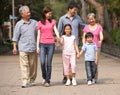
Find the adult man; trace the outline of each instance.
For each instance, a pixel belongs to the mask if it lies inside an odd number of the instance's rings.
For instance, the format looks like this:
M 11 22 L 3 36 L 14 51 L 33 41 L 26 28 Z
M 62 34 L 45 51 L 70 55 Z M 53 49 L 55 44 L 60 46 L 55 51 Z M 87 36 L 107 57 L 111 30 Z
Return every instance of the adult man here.
M 28 6 L 23 6 L 19 8 L 19 12 L 22 18 L 20 21 L 18 21 L 16 25 L 15 26 L 15 27 L 12 40 L 13 42 L 13 54 L 16 54 L 17 52 L 17 41 L 18 43 L 19 54 L 20 60 L 21 73 L 22 83 L 22 88 L 29 87 L 27 86 L 31 86 L 31 84 L 35 81 L 37 73 L 37 61 L 36 46 L 36 42 L 37 26 L 37 21 L 36 21 L 32 19 L 30 19 L 31 14 Z
M 75 13 L 77 13 L 77 4 L 73 2 L 71 2 L 68 6 L 68 12 L 66 14 L 61 17 L 60 18 L 58 24 L 58 30 L 60 33 L 60 35 L 63 31 L 63 27 L 67 24 L 70 24 L 72 27 L 72 36 L 73 34 L 76 38 L 76 40 L 79 47 L 79 40 L 78 35 L 79 37 L 78 33 L 79 35 L 79 30 L 80 28 L 84 28 L 85 25 L 81 19 L 80 16 L 79 16 Z M 66 78 L 64 76 L 63 81 L 64 84 L 66 82 Z
M 75 13 L 77 13 L 77 4 L 73 2 L 71 2 L 68 6 L 68 12 L 64 15 L 61 17 L 60 18 L 58 24 L 58 30 L 61 34 L 63 32 L 63 28 L 66 24 L 70 24 L 72 27 L 72 36 L 73 34 L 76 38 L 78 44 L 79 46 L 79 40 L 78 35 L 79 37 L 78 33 L 79 35 L 79 30 L 80 28 L 84 28 L 85 25 L 81 19 L 80 16 L 79 16 Z

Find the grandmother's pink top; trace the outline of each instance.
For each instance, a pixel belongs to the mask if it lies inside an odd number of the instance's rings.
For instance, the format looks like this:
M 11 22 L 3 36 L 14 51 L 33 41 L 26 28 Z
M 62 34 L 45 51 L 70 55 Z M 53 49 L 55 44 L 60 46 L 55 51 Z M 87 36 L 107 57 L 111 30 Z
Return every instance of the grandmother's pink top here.
M 45 25 L 44 23 L 43 25 L 40 20 L 38 23 L 38 30 L 40 30 L 40 43 L 47 44 L 51 44 L 55 43 L 53 33 L 53 29 L 56 24 L 56 21 L 54 20 L 50 21 L 52 22 L 46 21 Z
M 98 48 L 100 48 L 101 47 L 99 42 L 100 40 L 100 32 L 103 32 L 103 29 L 101 25 L 99 23 L 97 27 L 95 30 L 91 30 L 89 29 L 89 25 L 85 25 L 84 30 L 83 28 L 83 32 L 87 33 L 88 32 L 92 32 L 94 36 L 93 40 L 94 44 L 95 42 Z

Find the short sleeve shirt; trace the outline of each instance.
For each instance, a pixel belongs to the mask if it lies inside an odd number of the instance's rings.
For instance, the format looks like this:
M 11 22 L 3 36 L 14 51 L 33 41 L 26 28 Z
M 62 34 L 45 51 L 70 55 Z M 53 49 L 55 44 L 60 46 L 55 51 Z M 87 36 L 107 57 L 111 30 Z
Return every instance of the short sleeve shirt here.
M 24 20 L 22 19 L 16 23 L 15 28 L 13 34 L 12 42 L 13 41 L 18 42 L 18 47 L 19 51 L 26 52 L 32 52 L 36 50 L 36 44 L 37 30 L 37 21 L 32 19 L 30 19 L 28 23 L 24 22 Z
M 40 43 L 49 44 L 55 43 L 54 42 L 54 38 L 53 33 L 54 27 L 56 24 L 55 20 L 50 21 L 52 22 L 46 21 L 44 25 L 40 20 L 38 23 L 38 30 L 40 30 Z
M 91 43 L 85 42 L 87 43 L 82 46 L 82 50 L 85 51 L 85 61 L 95 61 L 95 52 L 97 51 L 97 47 L 95 43 Z
M 63 41 L 63 54 L 69 54 L 67 55 L 75 54 L 75 50 L 74 45 L 75 36 L 74 35 L 68 36 L 64 35 L 62 36 L 64 40 Z

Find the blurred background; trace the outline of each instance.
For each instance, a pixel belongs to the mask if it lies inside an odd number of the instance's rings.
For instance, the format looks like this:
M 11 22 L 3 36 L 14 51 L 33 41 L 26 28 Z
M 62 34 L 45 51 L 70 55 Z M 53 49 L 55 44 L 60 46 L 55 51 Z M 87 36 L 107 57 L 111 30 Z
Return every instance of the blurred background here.
M 20 16 L 18 12 L 19 7 L 23 5 L 27 5 L 30 7 L 32 15 L 31 18 L 37 19 L 38 21 L 41 16 L 41 12 L 44 6 L 49 6 L 52 8 L 53 12 L 53 17 L 58 23 L 60 17 L 66 13 L 68 4 L 72 1 L 76 2 L 78 5 L 78 10 L 77 14 L 82 18 L 85 23 L 87 23 L 87 14 L 91 12 L 93 12 L 96 14 L 98 22 L 103 26 L 104 30 L 104 41 L 102 47 L 102 51 L 106 53 L 108 53 L 114 56 L 120 57 L 120 0 L 0 0 L 0 55 L 11 51 L 12 49 L 12 41 L 11 41 L 13 33 L 14 26 L 17 21 L 20 20 Z M 82 32 L 81 29 L 79 35 L 80 41 L 82 38 Z

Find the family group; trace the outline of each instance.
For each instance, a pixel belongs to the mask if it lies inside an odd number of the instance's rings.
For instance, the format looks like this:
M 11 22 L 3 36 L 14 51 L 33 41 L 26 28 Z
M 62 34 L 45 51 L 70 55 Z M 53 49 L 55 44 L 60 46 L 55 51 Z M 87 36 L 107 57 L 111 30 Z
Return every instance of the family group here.
M 55 49 L 55 41 L 54 32 L 57 38 L 56 40 L 62 47 L 62 52 L 63 72 L 63 82 L 66 86 L 73 85 L 77 85 L 76 76 L 76 58 L 80 58 L 84 51 L 85 59 L 85 64 L 87 79 L 87 84 L 90 85 L 97 82 L 98 74 L 98 64 L 100 51 L 103 39 L 103 29 L 102 27 L 96 19 L 95 14 L 93 13 L 89 13 L 87 17 L 88 21 L 88 23 L 87 24 L 83 23 L 83 22 L 79 15 L 77 15 L 77 4 L 73 2 L 68 5 L 67 9 L 67 13 L 59 18 L 59 21 L 57 25 L 55 19 L 52 19 L 52 9 L 46 5 L 43 9 L 40 20 L 38 21 L 35 20 L 30 18 L 31 17 L 31 13 L 29 7 L 25 5 L 26 6 L 22 6 L 19 8 L 19 12 L 21 16 L 21 20 L 19 20 L 16 24 L 14 29 L 12 41 L 13 41 L 13 54 L 17 54 L 17 51 L 19 51 L 20 66 L 21 72 L 22 88 L 25 88 L 30 86 L 35 85 L 34 82 L 36 78 L 37 74 L 37 62 L 38 54 L 40 55 L 40 59 L 41 71 L 43 80 L 42 80 L 41 84 L 47 87 L 49 87 L 51 82 L 52 62 L 53 56 Z M 80 28 L 82 31 L 82 38 L 81 42 L 82 42 L 81 50 L 80 51 L 78 47 L 80 47 L 79 36 Z

